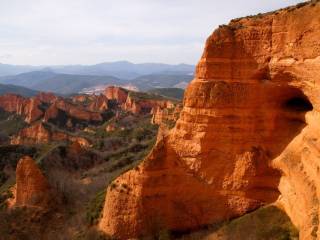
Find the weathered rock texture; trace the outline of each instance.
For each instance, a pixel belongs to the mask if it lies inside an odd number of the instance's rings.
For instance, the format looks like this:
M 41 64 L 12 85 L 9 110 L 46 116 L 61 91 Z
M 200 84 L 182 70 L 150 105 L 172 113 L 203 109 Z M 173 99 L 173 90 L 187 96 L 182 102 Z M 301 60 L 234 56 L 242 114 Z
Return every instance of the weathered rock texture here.
M 319 139 L 320 115 L 319 111 L 320 57 L 320 3 L 313 2 L 302 6 L 285 9 L 272 13 L 234 20 L 229 25 L 219 27 L 207 40 L 204 52 L 196 70 L 196 76 L 186 90 L 183 109 L 175 127 L 167 137 L 157 143 L 150 155 L 135 169 L 127 172 L 115 180 L 108 189 L 100 229 L 121 239 L 125 239 L 151 233 L 163 228 L 179 231 L 198 228 L 204 225 L 218 222 L 241 215 L 262 205 L 276 200 L 279 196 L 285 210 L 300 230 L 301 239 L 316 239 L 320 234 L 318 230 L 319 220 Z M 272 169 L 272 163 L 278 170 Z
M 174 103 L 168 100 L 160 100 L 151 98 L 147 99 L 132 96 L 134 94 L 132 91 L 132 93 L 128 95 L 126 102 L 123 104 L 123 108 L 125 111 L 129 111 L 136 114 L 147 114 L 152 112 L 152 110 L 158 108 L 158 107 L 172 109 L 170 108 L 174 108 Z M 147 95 L 145 94 L 143 93 L 143 95 Z
M 45 121 L 49 121 L 51 119 L 58 119 L 59 117 L 59 112 L 61 115 L 61 111 L 66 118 L 72 118 L 84 121 L 91 122 L 99 122 L 103 120 L 101 114 L 98 112 L 94 112 L 86 110 L 84 107 L 71 103 L 63 99 L 60 99 L 56 101 L 46 110 L 44 118 Z
M 114 86 L 110 86 L 106 88 L 104 94 L 107 98 L 111 100 L 115 100 L 119 103 L 122 104 L 126 102 L 128 94 L 128 91 L 122 88 Z
M 16 187 L 15 206 L 47 207 L 49 203 L 51 198 L 50 193 L 50 188 L 47 180 L 41 171 L 32 158 L 27 156 L 20 159 L 17 166 L 16 173 Z
M 85 105 L 87 110 L 92 111 L 104 111 L 108 109 L 108 99 L 105 95 L 99 94 L 101 95 L 89 95 L 83 94 L 81 95 L 77 95 L 72 97 L 72 101 L 75 103 L 80 103 L 83 105 Z
M 72 142 L 76 142 L 82 146 L 86 147 L 90 146 L 90 143 L 85 138 L 76 136 L 73 136 L 67 133 L 57 129 L 53 129 L 52 126 L 46 124 L 41 122 L 36 122 L 30 126 L 23 129 L 15 136 L 11 138 L 11 144 L 21 144 L 19 145 L 28 144 L 48 143 L 55 142 L 65 142 L 69 141 Z
M 25 98 L 21 96 L 12 94 L 5 94 L 7 95 L 0 96 L 0 108 L 1 108 L 8 112 L 14 113 L 23 117 L 27 123 L 30 123 L 36 120 L 37 120 L 43 116 L 43 112 L 40 109 L 41 101 L 37 98 Z
M 152 116 L 151 123 L 160 125 L 162 124 L 175 123 L 179 117 L 179 115 L 181 111 L 181 104 L 176 104 L 176 105 L 170 108 L 162 107 L 159 106 L 152 109 Z
M 59 98 L 52 93 L 48 92 L 41 92 L 35 97 L 38 98 L 41 102 L 48 103 L 52 103 Z

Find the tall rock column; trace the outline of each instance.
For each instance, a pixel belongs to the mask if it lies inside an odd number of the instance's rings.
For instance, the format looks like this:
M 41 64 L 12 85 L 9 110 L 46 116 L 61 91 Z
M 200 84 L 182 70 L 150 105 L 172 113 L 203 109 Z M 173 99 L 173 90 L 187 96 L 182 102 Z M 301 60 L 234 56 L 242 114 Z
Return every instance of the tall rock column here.
M 47 207 L 51 198 L 50 193 L 50 188 L 47 180 L 41 171 L 32 158 L 27 156 L 20 159 L 17 166 L 16 173 L 16 203 L 15 201 L 16 206 Z

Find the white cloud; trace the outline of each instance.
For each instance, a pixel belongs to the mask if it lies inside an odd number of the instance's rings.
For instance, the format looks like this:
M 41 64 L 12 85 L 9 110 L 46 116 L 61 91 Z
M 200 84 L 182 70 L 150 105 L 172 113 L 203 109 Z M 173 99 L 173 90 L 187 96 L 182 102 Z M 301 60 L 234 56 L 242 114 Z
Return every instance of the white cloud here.
M 205 38 L 220 24 L 226 23 L 232 18 L 271 10 L 300 2 L 297 0 L 280 1 L 276 0 L 232 0 L 217 1 L 209 0 L 67 0 L 30 0 L 26 1 L 18 0 L 0 0 L 0 60 L 8 63 L 23 64 L 91 64 L 106 61 L 128 60 L 138 62 L 196 63 L 201 54 Z

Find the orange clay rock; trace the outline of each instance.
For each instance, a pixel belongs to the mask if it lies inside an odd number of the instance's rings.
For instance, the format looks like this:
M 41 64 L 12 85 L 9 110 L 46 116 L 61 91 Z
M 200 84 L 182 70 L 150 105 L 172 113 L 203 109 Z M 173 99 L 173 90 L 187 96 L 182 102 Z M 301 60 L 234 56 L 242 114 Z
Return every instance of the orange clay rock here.
M 104 95 L 97 95 L 99 96 L 93 95 L 92 98 L 92 100 L 88 107 L 89 110 L 92 111 L 104 111 L 108 109 L 108 98 Z
M 48 121 L 51 119 L 55 119 L 59 117 L 59 111 L 63 111 L 67 116 L 77 119 L 86 121 L 99 122 L 103 120 L 101 114 L 98 112 L 94 112 L 84 109 L 84 107 L 75 104 L 63 99 L 59 99 L 53 103 L 45 112 L 44 121 Z
M 16 188 L 15 205 L 18 206 L 47 207 L 50 200 L 50 188 L 47 180 L 31 157 L 26 156 L 21 158 L 17 165 L 16 174 Z
M 129 111 L 136 114 L 146 114 L 151 113 L 153 109 L 155 109 L 158 107 L 172 109 L 176 105 L 172 101 L 163 99 L 157 99 L 153 98 L 156 96 L 150 96 L 146 93 L 140 93 L 130 92 L 125 103 L 123 105 L 123 109 L 127 111 Z
M 43 112 L 39 109 L 40 104 L 41 106 L 41 101 L 37 98 L 25 98 L 21 96 L 12 94 L 4 94 L 6 95 L 0 96 L 0 108 L 4 109 L 5 111 L 15 113 L 24 117 L 26 122 L 29 123 L 33 122 L 37 120 L 43 116 Z
M 128 91 L 120 87 L 112 86 L 110 86 L 106 88 L 104 94 L 107 98 L 111 100 L 115 100 L 120 104 L 122 104 L 126 102 L 128 94 Z
M 164 108 L 159 106 L 155 108 L 153 108 L 152 113 L 151 111 L 152 115 L 151 123 L 159 125 L 168 123 L 169 122 L 176 122 L 178 118 L 181 111 L 181 104 L 178 104 L 174 106 L 169 108 Z
M 50 92 L 41 92 L 35 97 L 37 98 L 42 102 L 47 103 L 51 103 L 58 99 L 59 98 L 52 93 Z
M 23 129 L 17 134 L 17 136 L 12 137 L 11 142 L 11 144 L 32 144 L 45 143 L 49 143 L 53 141 L 58 142 L 65 141 L 76 142 L 82 146 L 87 147 L 91 144 L 84 138 L 80 137 L 72 136 L 62 131 L 57 130 L 53 129 L 48 125 L 45 123 L 40 122 L 36 122 L 30 126 Z
M 319 194 L 320 164 L 318 159 L 320 147 L 320 97 L 320 3 L 311 2 L 303 6 L 286 9 L 260 16 L 232 20 L 229 25 L 219 27 L 207 40 L 204 52 L 196 70 L 196 77 L 187 88 L 182 111 L 174 129 L 162 140 L 158 142 L 152 151 L 138 167 L 125 173 L 119 177 L 108 187 L 103 214 L 99 226 L 102 231 L 121 239 L 136 237 L 164 229 L 182 231 L 199 228 L 205 225 L 219 222 L 239 216 L 260 206 L 277 200 L 281 193 L 279 201 L 294 223 L 300 230 L 301 239 L 317 239 L 319 220 Z M 271 164 L 280 170 L 272 169 Z
M 77 95 L 72 97 L 72 102 L 75 103 L 79 103 L 85 105 L 85 108 L 90 111 L 104 111 L 108 109 L 108 98 L 104 95 L 102 94 L 98 95 L 94 95 L 80 94 L 82 95 Z

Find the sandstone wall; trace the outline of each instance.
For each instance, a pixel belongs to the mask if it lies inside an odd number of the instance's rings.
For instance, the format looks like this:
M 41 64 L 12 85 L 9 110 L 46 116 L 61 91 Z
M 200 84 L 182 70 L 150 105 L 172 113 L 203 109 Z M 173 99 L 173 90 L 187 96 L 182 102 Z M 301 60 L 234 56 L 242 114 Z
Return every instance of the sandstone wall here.
M 234 20 L 228 25 L 219 27 L 207 40 L 204 52 L 196 70 L 196 76 L 186 90 L 183 109 L 175 127 L 167 137 L 157 143 L 150 155 L 135 169 L 127 172 L 115 180 L 108 189 L 102 218 L 99 228 L 107 233 L 122 239 L 153 233 L 163 228 L 178 231 L 183 231 L 222 221 L 239 216 L 260 206 L 278 199 L 292 220 L 300 230 L 301 239 L 316 239 L 318 234 L 319 217 L 319 160 L 319 132 L 320 36 L 320 3 L 313 2 L 301 7 L 285 9 L 270 14 Z
M 41 103 L 41 102 L 37 97 L 33 98 L 25 98 L 18 95 L 12 94 L 5 94 L 7 95 L 0 96 L 0 108 L 1 108 L 8 112 L 14 113 L 23 117 L 28 124 L 37 120 L 43 116 L 43 112 L 41 111 L 39 107 Z

